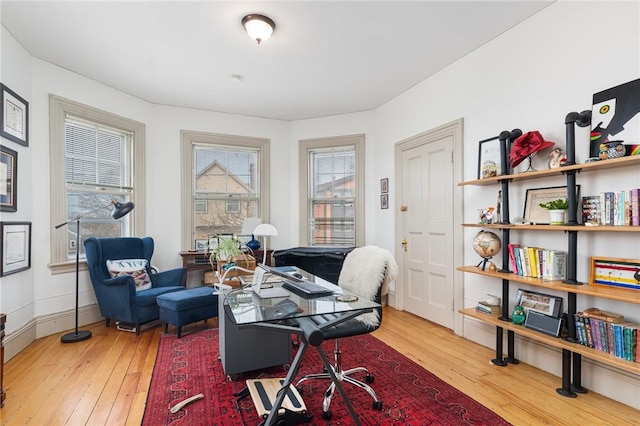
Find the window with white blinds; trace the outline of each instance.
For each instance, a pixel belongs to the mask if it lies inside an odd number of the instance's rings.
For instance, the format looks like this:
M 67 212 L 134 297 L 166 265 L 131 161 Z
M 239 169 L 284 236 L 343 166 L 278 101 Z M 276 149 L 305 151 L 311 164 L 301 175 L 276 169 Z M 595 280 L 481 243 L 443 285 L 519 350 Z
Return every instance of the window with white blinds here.
M 76 223 L 72 222 L 64 227 L 52 233 L 52 269 L 56 270 L 57 266 L 75 258 L 77 249 L 84 256 L 82 241 L 89 237 L 117 237 L 134 235 L 138 232 L 144 232 L 141 221 L 144 216 L 144 204 L 142 195 L 144 191 L 144 125 L 134 121 L 51 95 L 50 100 L 51 140 L 51 204 L 52 224 L 60 223 L 80 217 L 80 235 L 77 235 Z M 112 200 L 121 202 L 134 201 L 136 209 L 117 221 L 110 217 Z
M 301 141 L 300 159 L 301 169 L 301 181 L 306 183 L 301 198 L 305 204 L 301 208 L 301 235 L 304 239 L 303 244 L 311 246 L 354 246 L 362 244 L 363 214 L 362 207 L 364 190 L 363 171 L 364 135 L 331 138 Z

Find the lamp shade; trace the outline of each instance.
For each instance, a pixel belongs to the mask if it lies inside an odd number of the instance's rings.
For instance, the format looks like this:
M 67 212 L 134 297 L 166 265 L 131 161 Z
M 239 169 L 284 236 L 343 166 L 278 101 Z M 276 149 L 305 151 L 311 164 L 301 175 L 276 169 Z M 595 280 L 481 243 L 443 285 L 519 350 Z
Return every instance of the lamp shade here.
M 259 225 L 253 230 L 253 234 L 256 236 L 278 236 L 278 232 L 277 230 L 273 225 L 265 223 L 263 223 Z
M 243 16 L 242 23 L 248 35 L 259 44 L 269 38 L 275 29 L 275 25 L 274 21 L 264 15 L 254 14 Z
M 126 215 L 133 210 L 135 206 L 133 202 L 121 203 L 112 199 L 112 203 L 114 207 L 111 213 L 111 217 L 116 220 L 121 218 Z
M 261 218 L 251 217 L 244 219 L 242 228 L 241 235 L 251 235 L 256 227 L 262 223 L 262 222 Z

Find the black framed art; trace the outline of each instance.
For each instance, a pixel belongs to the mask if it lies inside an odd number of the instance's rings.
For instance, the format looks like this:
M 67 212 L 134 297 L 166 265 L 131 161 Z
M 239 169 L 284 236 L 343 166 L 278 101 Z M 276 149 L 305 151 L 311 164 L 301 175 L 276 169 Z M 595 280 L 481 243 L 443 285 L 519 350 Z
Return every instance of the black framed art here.
M 11 212 L 17 212 L 17 152 L 4 146 L 0 145 L 0 211 Z
M 501 174 L 502 167 L 501 146 L 499 136 L 498 136 L 479 141 L 478 162 L 478 168 L 477 179 L 482 179 L 497 176 Z
M 0 276 L 4 276 L 31 268 L 31 222 L 0 222 L 0 236 L 1 240 L 0 247 L 0 256 L 1 260 L 0 267 Z
M 0 136 L 4 137 L 23 146 L 28 146 L 28 104 L 25 100 L 3 84 L 0 84 L 0 96 L 1 100 L 0 107 L 0 115 L 2 118 L 2 125 L 0 129 Z

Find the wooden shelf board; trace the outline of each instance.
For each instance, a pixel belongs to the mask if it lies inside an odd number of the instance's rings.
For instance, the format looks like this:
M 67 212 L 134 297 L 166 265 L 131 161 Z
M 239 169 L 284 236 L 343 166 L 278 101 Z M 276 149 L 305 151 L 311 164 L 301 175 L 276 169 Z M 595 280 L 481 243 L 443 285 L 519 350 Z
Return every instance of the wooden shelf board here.
M 563 231 L 592 232 L 640 232 L 640 226 L 606 226 L 560 225 L 525 225 L 503 224 L 484 224 L 466 223 L 461 226 L 466 227 L 493 229 L 525 230 L 546 231 Z
M 530 285 L 559 291 L 603 298 L 637 304 L 640 304 L 640 290 L 627 289 L 618 287 L 591 285 L 586 284 L 578 285 L 569 284 L 557 280 L 551 281 L 547 281 L 537 278 L 520 276 L 512 273 L 498 272 L 494 272 L 487 270 L 483 270 L 476 266 L 462 266 L 457 268 L 457 270 L 464 272 L 477 274 Z
M 504 175 L 481 179 L 466 181 L 458 183 L 459 186 L 472 185 L 479 186 L 483 186 L 496 184 L 504 180 L 513 181 L 534 179 L 552 176 L 557 176 L 569 171 L 586 172 L 637 165 L 640 165 L 640 156 L 628 156 L 619 158 L 588 163 L 584 163 L 561 167 L 556 169 L 551 169 L 520 173 L 508 175 Z
M 550 346 L 562 349 L 566 349 L 572 352 L 580 354 L 588 358 L 596 360 L 631 372 L 636 374 L 640 374 L 640 363 L 626 361 L 609 354 L 596 349 L 581 345 L 578 343 L 572 343 L 559 338 L 544 334 L 520 325 L 516 325 L 511 322 L 499 320 L 497 315 L 490 315 L 477 312 L 475 308 L 468 308 L 458 311 L 463 315 L 512 331 L 519 335 L 544 343 Z

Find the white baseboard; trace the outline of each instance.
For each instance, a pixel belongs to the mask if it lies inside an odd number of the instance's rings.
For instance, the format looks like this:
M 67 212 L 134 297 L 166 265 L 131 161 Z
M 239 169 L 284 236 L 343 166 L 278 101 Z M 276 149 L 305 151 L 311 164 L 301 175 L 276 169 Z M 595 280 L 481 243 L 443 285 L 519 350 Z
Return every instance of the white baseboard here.
M 72 310 L 63 312 L 45 315 L 34 318 L 26 324 L 6 336 L 4 343 L 5 351 L 5 362 L 13 357 L 23 350 L 37 339 L 65 331 L 75 329 L 75 310 Z M 83 307 L 78 310 L 78 322 L 79 326 L 96 323 L 104 319 L 100 313 L 98 305 L 90 305 L 92 306 Z

